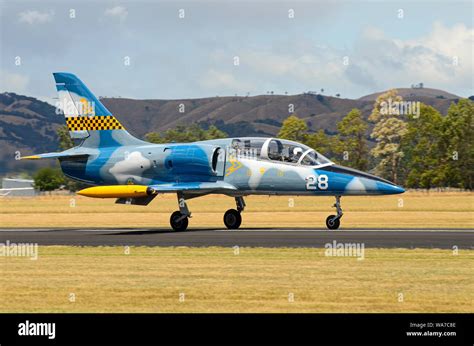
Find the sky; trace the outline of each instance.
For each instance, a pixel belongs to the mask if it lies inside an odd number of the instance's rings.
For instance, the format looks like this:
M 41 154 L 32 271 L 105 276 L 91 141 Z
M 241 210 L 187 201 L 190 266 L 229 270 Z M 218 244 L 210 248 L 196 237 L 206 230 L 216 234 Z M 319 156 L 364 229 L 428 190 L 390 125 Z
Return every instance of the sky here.
M 260 95 L 272 91 L 276 94 L 296 94 L 324 89 L 324 94 L 353 98 L 395 87 L 406 87 L 422 82 L 427 87 L 440 89 L 465 97 L 473 95 L 474 1 L 327 1 L 217 1 L 67 1 L 0 1 L 0 92 L 8 91 L 35 97 L 51 102 L 56 95 L 52 72 L 70 72 L 76 74 L 96 95 L 142 99 L 176 99 L 234 95 Z

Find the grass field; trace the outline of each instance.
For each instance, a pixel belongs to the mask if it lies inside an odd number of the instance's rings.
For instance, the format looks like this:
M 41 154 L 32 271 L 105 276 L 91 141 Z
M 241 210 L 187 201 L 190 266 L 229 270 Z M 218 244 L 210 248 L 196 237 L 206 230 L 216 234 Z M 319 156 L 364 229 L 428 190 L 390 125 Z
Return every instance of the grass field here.
M 113 199 L 95 199 L 77 196 L 47 196 L 31 198 L 0 198 L 0 227 L 169 227 L 169 216 L 177 207 L 176 195 L 160 195 L 148 206 L 115 205 Z M 387 228 L 474 228 L 474 194 L 466 192 L 408 192 L 402 195 L 363 197 L 342 197 L 342 205 L 345 212 L 341 228 L 360 228 L 364 227 Z M 330 214 L 334 214 L 334 197 L 283 197 L 251 196 L 246 199 L 247 207 L 243 215 L 242 227 L 325 227 L 325 219 Z M 190 200 L 188 204 L 193 214 L 189 227 L 223 227 L 222 218 L 225 210 L 236 207 L 233 198 L 215 195 Z
M 287 249 L 241 248 L 237 255 L 232 248 L 186 248 L 132 247 L 127 255 L 123 247 L 86 247 L 40 246 L 37 261 L 22 257 L 0 257 L 1 272 L 0 287 L 1 312 L 470 312 L 474 311 L 474 250 L 460 250 L 456 256 L 449 250 L 365 249 L 365 257 L 362 261 L 352 257 L 326 257 L 323 249 Z
M 474 250 L 462 250 L 456 255 L 450 250 L 428 249 L 365 249 L 365 259 L 359 260 L 353 257 L 326 257 L 323 249 L 255 248 L 241 248 L 236 255 L 233 248 L 132 247 L 129 254 L 121 247 L 92 247 L 40 246 L 38 260 L 21 257 L 0 257 L 0 312 L 470 312 L 474 311 Z M 157 196 L 149 207 L 115 205 L 113 200 L 92 199 L 74 196 L 47 196 L 32 198 L 0 198 L 0 227 L 168 227 L 169 214 L 177 208 L 176 196 Z M 346 197 L 342 198 L 344 213 L 342 228 L 474 228 L 474 195 L 470 193 L 409 192 L 402 195 L 378 197 Z M 333 198 L 283 197 L 254 196 L 246 199 L 247 207 L 243 215 L 243 227 L 259 227 L 324 228 L 325 217 L 332 212 Z M 222 216 L 226 209 L 235 207 L 232 197 L 207 196 L 189 201 L 193 216 L 189 227 L 223 227 Z

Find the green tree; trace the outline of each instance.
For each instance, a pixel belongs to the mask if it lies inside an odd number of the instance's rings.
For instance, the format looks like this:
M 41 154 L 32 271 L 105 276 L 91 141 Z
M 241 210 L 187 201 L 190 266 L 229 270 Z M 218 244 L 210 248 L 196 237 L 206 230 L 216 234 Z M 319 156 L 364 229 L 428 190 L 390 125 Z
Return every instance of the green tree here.
M 211 125 L 205 132 L 205 135 L 206 139 L 214 139 L 225 138 L 228 136 L 225 132 L 218 129 L 215 125 Z
M 335 154 L 337 147 L 337 139 L 328 135 L 322 130 L 312 133 L 308 132 L 308 127 L 305 121 L 299 118 L 295 115 L 290 115 L 283 123 L 278 134 L 278 138 L 286 139 L 302 143 L 327 156 L 332 156 Z
M 305 139 L 306 134 L 307 136 L 308 127 L 305 121 L 301 119 L 295 115 L 292 115 L 285 119 L 280 130 L 278 134 L 278 138 L 286 139 L 295 141 L 299 142 L 303 142 Z
M 58 169 L 47 167 L 39 170 L 34 176 L 34 187 L 42 191 L 52 191 L 59 188 L 60 186 L 64 184 L 64 178 L 61 171 Z
M 331 157 L 331 160 L 335 161 L 335 155 L 338 151 L 338 141 L 334 136 L 330 136 L 326 134 L 322 129 L 318 131 L 310 134 L 306 134 L 302 143 L 317 151 L 326 156 Z
M 448 114 L 444 119 L 442 129 L 441 149 L 443 152 L 442 163 L 440 169 L 442 175 L 442 179 L 445 186 L 458 187 L 472 190 L 474 177 L 474 140 L 473 136 L 474 130 L 474 102 L 468 99 L 460 99 L 458 103 L 452 103 L 448 110 Z
M 339 134 L 338 135 L 338 151 L 343 153 L 343 161 L 345 165 L 361 170 L 366 170 L 368 165 L 368 155 L 369 157 L 368 146 L 366 136 L 366 132 L 368 127 L 367 123 L 363 120 L 360 110 L 356 109 L 352 109 L 337 125 Z
M 151 132 L 145 135 L 146 140 L 152 143 L 159 143 L 182 142 L 190 142 L 206 140 L 213 139 L 223 138 L 228 137 L 226 133 L 218 129 L 216 126 L 212 125 L 206 130 L 201 127 L 197 124 L 194 124 L 188 127 L 183 125 L 179 125 L 174 128 L 166 130 L 162 135 L 156 132 Z
M 376 142 L 376 146 L 370 151 L 376 160 L 377 164 L 375 168 L 375 173 L 392 181 L 398 184 L 398 175 L 400 168 L 400 162 L 404 154 L 400 149 L 400 141 L 407 131 L 407 126 L 405 121 L 401 117 L 399 113 L 399 108 L 395 105 L 403 100 L 398 96 L 396 90 L 391 90 L 378 97 L 374 105 L 373 111 L 369 117 L 369 120 L 375 123 L 371 136 Z
M 145 140 L 151 143 L 159 144 L 164 143 L 164 139 L 163 138 L 159 133 L 155 132 L 150 132 L 145 135 Z
M 179 142 L 192 142 L 198 140 L 202 135 L 202 130 L 199 126 L 193 125 L 187 128 L 187 127 L 183 125 L 179 125 L 174 128 L 166 130 L 163 134 L 154 132 L 148 133 L 145 137 L 147 141 L 158 144 L 162 143 Z
M 404 154 L 401 164 L 406 179 L 404 184 L 408 187 L 423 188 L 441 187 L 442 183 L 440 165 L 443 154 L 440 149 L 440 141 L 442 134 L 443 119 L 440 113 L 432 107 L 422 104 L 421 103 L 419 115 L 408 115 L 407 132 L 403 137 L 401 141 L 401 149 Z
M 369 121 L 376 122 L 391 115 L 399 115 L 399 109 L 395 106 L 397 102 L 401 102 L 403 101 L 402 97 L 398 95 L 396 89 L 392 89 L 378 96 L 375 102 L 371 113 L 369 117 Z
M 64 125 L 57 128 L 56 132 L 59 139 L 59 148 L 62 150 L 66 150 L 71 148 L 74 147 L 74 143 L 71 137 L 70 136 L 69 131 L 66 125 Z

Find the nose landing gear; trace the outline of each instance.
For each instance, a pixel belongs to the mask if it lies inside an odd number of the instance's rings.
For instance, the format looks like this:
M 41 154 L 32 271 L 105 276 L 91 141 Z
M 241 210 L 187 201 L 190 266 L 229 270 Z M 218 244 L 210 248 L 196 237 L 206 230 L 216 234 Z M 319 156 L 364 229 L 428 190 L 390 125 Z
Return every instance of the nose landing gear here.
M 340 220 L 343 215 L 343 212 L 340 204 L 340 200 L 341 196 L 335 196 L 336 200 L 336 203 L 332 206 L 336 208 L 337 214 L 338 215 L 332 215 L 328 216 L 326 220 L 326 224 L 327 228 L 331 230 L 335 230 L 339 228 L 340 224 Z
M 228 229 L 237 229 L 240 227 L 242 220 L 241 213 L 245 208 L 245 202 L 242 196 L 240 196 L 235 198 L 237 209 L 238 210 L 232 209 L 227 210 L 225 214 L 224 215 L 224 223 Z

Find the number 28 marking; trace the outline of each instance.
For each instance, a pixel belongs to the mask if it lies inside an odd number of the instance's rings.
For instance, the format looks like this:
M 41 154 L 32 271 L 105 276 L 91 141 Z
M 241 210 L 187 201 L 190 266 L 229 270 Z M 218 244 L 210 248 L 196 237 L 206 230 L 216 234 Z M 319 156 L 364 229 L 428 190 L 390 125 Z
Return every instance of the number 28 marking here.
M 318 175 L 317 179 L 315 175 L 309 175 L 311 176 L 306 177 L 306 189 L 309 190 L 315 190 L 317 189 L 322 190 L 326 190 L 328 187 L 328 176 L 326 175 Z

